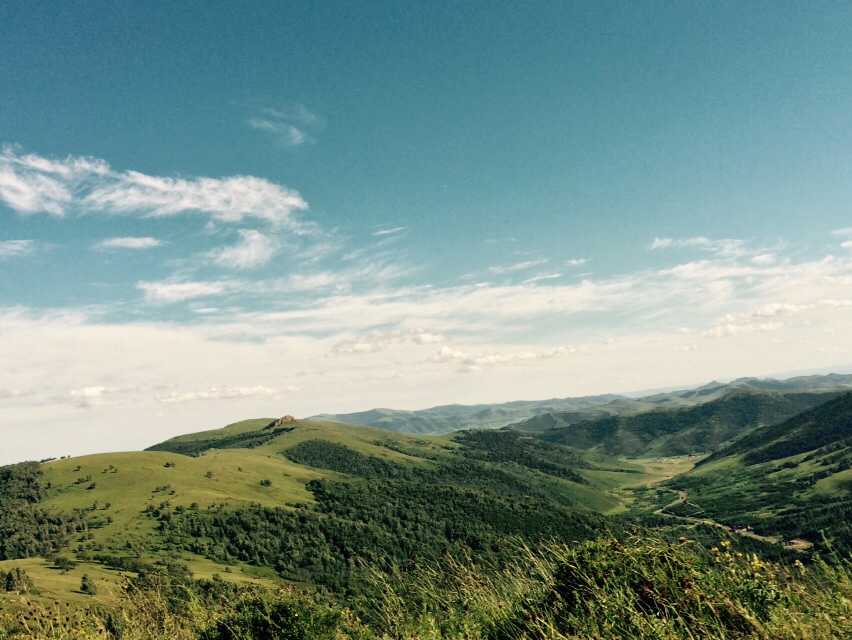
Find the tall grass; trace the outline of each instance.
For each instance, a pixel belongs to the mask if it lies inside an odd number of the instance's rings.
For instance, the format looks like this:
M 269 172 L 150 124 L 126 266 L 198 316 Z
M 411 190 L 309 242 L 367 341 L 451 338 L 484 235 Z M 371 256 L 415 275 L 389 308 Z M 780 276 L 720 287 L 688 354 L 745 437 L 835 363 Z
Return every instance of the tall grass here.
M 255 588 L 232 592 L 214 604 L 203 603 L 188 590 L 176 608 L 174 595 L 154 585 L 142 591 L 127 588 L 119 606 L 110 610 L 62 611 L 33 605 L 13 616 L 0 617 L 0 639 L 43 640 L 256 640 L 534 640 L 619 640 L 748 639 L 787 640 L 848 639 L 852 628 L 852 565 L 848 559 L 816 560 L 810 564 L 777 564 L 737 551 L 726 542 L 710 551 L 686 539 L 674 543 L 658 538 L 638 535 L 622 540 L 604 539 L 573 546 L 554 544 L 531 548 L 518 543 L 514 561 L 504 566 L 481 566 L 466 556 L 409 571 L 370 572 L 359 594 L 330 603 L 291 588 L 269 593 Z

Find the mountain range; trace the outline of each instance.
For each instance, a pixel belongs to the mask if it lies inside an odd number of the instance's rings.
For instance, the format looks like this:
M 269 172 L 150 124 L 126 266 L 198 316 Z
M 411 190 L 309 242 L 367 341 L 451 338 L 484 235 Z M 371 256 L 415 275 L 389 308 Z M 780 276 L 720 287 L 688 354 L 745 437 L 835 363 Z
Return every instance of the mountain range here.
M 715 381 L 700 387 L 653 394 L 637 398 L 616 394 L 610 394 L 536 401 L 517 401 L 493 404 L 463 405 L 459 404 L 439 406 L 421 410 L 376 409 L 354 413 L 315 415 L 312 419 L 368 426 L 404 433 L 427 434 L 442 434 L 464 429 L 487 429 L 500 428 L 537 418 L 520 428 L 527 431 L 542 430 L 609 416 L 631 415 L 653 410 L 693 406 L 718 399 L 734 391 L 790 393 L 814 393 L 852 389 L 852 375 L 829 374 L 797 377 L 783 380 L 750 378 L 742 378 L 725 383 Z

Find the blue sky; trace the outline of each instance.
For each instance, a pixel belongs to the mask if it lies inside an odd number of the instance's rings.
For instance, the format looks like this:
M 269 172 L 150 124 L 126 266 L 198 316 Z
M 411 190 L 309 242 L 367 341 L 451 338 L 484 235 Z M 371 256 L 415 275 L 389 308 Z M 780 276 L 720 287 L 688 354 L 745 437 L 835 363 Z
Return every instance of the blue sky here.
M 14 445 L 1 459 L 142 446 L 170 434 L 250 416 L 561 396 L 697 383 L 713 378 L 849 366 L 852 342 L 844 330 L 852 318 L 852 8 L 846 3 L 594 3 L 538 2 L 250 3 L 12 2 L 0 5 L 0 358 L 13 364 L 0 373 L 0 415 Z

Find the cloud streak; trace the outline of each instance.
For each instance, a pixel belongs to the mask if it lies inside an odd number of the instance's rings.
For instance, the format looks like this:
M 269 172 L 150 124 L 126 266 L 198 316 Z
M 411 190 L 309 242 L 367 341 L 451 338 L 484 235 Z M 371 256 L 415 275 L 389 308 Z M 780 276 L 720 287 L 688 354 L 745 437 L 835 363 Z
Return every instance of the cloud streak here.
M 396 226 L 398 227 L 385 228 L 377 229 L 371 234 L 376 237 L 389 236 L 398 234 L 406 230 L 407 227 L 403 226 Z
M 725 257 L 735 257 L 743 255 L 745 244 L 742 240 L 736 239 L 712 239 L 702 236 L 682 238 L 657 237 L 650 243 L 649 248 L 652 251 L 668 249 L 674 249 L 693 248 L 710 252 Z
M 0 202 L 22 215 L 42 213 L 60 217 L 72 212 L 80 214 L 92 213 L 149 217 L 168 217 L 192 213 L 204 214 L 219 223 L 236 223 L 251 218 L 304 231 L 295 215 L 309 206 L 298 192 L 261 178 L 250 176 L 180 178 L 150 175 L 135 171 L 116 171 L 105 160 L 70 156 L 63 159 L 53 159 L 31 154 L 21 154 L 11 147 L 4 147 L 0 153 Z
M 173 303 L 221 295 L 225 293 L 230 289 L 230 284 L 223 282 L 153 282 L 140 281 L 137 285 L 137 289 L 141 290 L 144 294 L 146 301 L 153 303 Z
M 268 134 L 279 144 L 286 147 L 295 147 L 316 142 L 315 138 L 311 135 L 310 130 L 315 131 L 322 127 L 322 119 L 298 103 L 276 108 L 264 108 L 246 120 L 246 124 L 253 129 Z
M 488 272 L 495 275 L 501 275 L 514 273 L 531 269 L 549 263 L 547 259 L 541 258 L 543 259 L 537 259 L 518 262 L 506 265 L 495 265 L 488 268 Z
M 94 244 L 93 248 L 100 251 L 119 250 L 130 250 L 135 251 L 151 249 L 161 246 L 162 242 L 153 237 L 146 236 L 144 237 L 115 237 L 102 240 Z
M 27 239 L 28 240 L 14 240 L 0 241 L 0 260 L 13 258 L 17 258 L 32 255 L 36 249 L 36 245 L 35 241 Z

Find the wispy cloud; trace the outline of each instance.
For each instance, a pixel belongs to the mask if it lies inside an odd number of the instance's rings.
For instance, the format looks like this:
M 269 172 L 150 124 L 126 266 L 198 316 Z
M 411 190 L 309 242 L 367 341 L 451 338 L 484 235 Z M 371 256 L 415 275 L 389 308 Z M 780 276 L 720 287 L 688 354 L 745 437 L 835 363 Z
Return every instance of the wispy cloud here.
M 165 404 L 215 400 L 231 400 L 264 397 L 274 397 L 281 394 L 281 390 L 260 385 L 248 387 L 214 386 L 201 390 L 185 391 L 172 391 L 168 393 L 158 395 L 156 399 L 160 402 Z M 292 391 L 299 390 L 294 386 L 286 389 Z
M 102 240 L 93 245 L 94 249 L 103 251 L 110 250 L 145 250 L 161 246 L 161 241 L 153 237 L 146 236 L 144 237 L 115 237 Z
M 14 240 L 0 241 L 0 260 L 4 259 L 21 257 L 30 255 L 34 253 L 36 249 L 36 244 L 34 240 Z
M 852 227 L 845 228 L 840 228 L 832 231 L 833 236 L 846 237 L 852 237 Z
M 562 277 L 562 273 L 550 273 L 548 274 L 541 274 L 525 279 L 521 284 L 531 284 L 544 281 L 556 279 Z
M 541 351 L 500 352 L 496 353 L 474 354 L 445 345 L 432 357 L 435 362 L 452 363 L 459 364 L 462 372 L 472 372 L 479 371 L 483 368 L 554 358 L 577 351 L 572 347 L 561 346 L 553 349 Z
M 568 267 L 574 267 L 581 266 L 587 264 L 588 260 L 587 258 L 572 258 L 564 261 L 563 264 Z
M 256 268 L 267 264 L 276 254 L 279 250 L 279 244 L 277 240 L 256 230 L 239 230 L 240 242 L 233 246 L 215 250 L 210 254 L 212 261 L 223 267 L 242 270 Z
M 751 262 L 756 265 L 766 266 L 774 264 L 777 260 L 777 256 L 772 253 L 764 253 L 752 257 Z
M 247 119 L 247 125 L 256 130 L 264 132 L 272 136 L 275 141 L 284 146 L 293 147 L 315 142 L 315 138 L 310 132 L 315 131 L 322 127 L 322 119 L 299 103 L 276 108 L 266 107 Z
M 649 249 L 653 251 L 665 249 L 692 248 L 703 250 L 722 256 L 729 257 L 735 257 L 743 254 L 745 244 L 742 240 L 736 239 L 713 239 L 701 236 L 683 238 L 657 237 L 649 244 Z
M 195 299 L 221 295 L 229 291 L 229 284 L 225 282 L 206 281 L 202 282 L 179 282 L 169 281 L 151 282 L 141 281 L 135 286 L 144 293 L 146 301 L 154 303 L 172 303 Z
M 345 339 L 335 344 L 332 349 L 333 353 L 343 355 L 374 353 L 383 351 L 392 345 L 403 343 L 409 343 L 419 345 L 428 345 L 440 342 L 446 339 L 442 335 L 418 328 L 413 330 L 403 331 L 375 331 L 358 337 Z
M 403 226 L 396 226 L 398 227 L 385 228 L 381 228 L 373 232 L 372 235 L 378 237 L 395 235 L 405 231 L 407 227 Z
M 230 223 L 252 218 L 298 230 L 303 228 L 293 216 L 309 207 L 298 192 L 261 178 L 250 176 L 179 178 L 149 175 L 135 171 L 115 171 L 104 160 L 70 156 L 63 159 L 53 159 L 31 154 L 21 154 L 7 145 L 0 153 L 0 201 L 20 214 L 44 213 L 61 217 L 70 212 L 81 213 L 129 214 L 147 217 L 165 217 L 195 212 L 205 214 L 217 222 Z
M 538 259 L 523 261 L 507 265 L 495 265 L 488 268 L 489 273 L 500 275 L 528 270 L 549 263 L 548 259 L 541 258 L 543 259 Z

